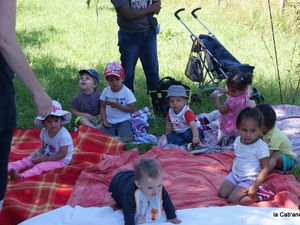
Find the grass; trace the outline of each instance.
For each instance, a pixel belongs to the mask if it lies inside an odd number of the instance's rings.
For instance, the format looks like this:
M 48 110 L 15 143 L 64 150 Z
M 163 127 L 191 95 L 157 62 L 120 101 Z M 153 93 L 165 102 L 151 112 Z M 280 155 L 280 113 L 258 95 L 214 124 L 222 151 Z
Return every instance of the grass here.
M 116 14 L 114 9 L 109 1 L 100 1 L 98 10 L 99 14 L 97 19 L 94 1 L 88 10 L 85 0 L 75 0 L 69 1 L 24 0 L 18 1 L 17 16 L 17 37 L 27 56 L 31 66 L 45 89 L 53 99 L 59 100 L 65 109 L 70 110 L 71 97 L 78 92 L 78 76 L 77 71 L 83 68 L 95 68 L 101 75 L 107 62 L 114 61 L 119 61 L 119 53 L 117 43 L 117 33 Z M 215 1 L 203 0 L 201 4 L 202 10 L 197 14 L 223 44 L 240 62 L 256 66 L 254 84 L 263 94 L 267 103 L 276 104 L 280 103 L 278 84 L 274 62 L 272 37 L 266 1 L 238 1 L 243 4 L 233 3 L 237 1 L 222 1 L 219 7 Z M 197 113 L 210 111 L 215 108 L 205 93 L 201 93 L 197 83 L 193 83 L 183 76 L 190 49 L 191 41 L 188 32 L 172 14 L 179 8 L 185 7 L 186 11 L 181 14 L 183 21 L 197 34 L 206 33 L 202 26 L 188 13 L 200 4 L 196 1 L 186 0 L 163 0 L 161 13 L 158 17 L 161 27 L 161 32 L 158 38 L 158 51 L 161 77 L 170 76 L 182 81 L 191 87 L 193 93 L 200 93 L 202 101 L 191 105 L 192 109 Z M 289 6 L 285 15 L 278 15 L 276 5 L 272 5 L 280 73 L 283 85 L 284 104 L 292 102 L 300 72 L 300 64 L 299 31 L 296 20 L 297 12 L 293 7 Z M 18 120 L 17 121 L 18 127 L 26 129 L 35 127 L 32 122 L 35 116 L 35 110 L 30 95 L 18 79 L 15 79 Z M 139 61 L 136 70 L 136 84 L 137 109 L 150 104 L 146 91 L 145 78 Z M 164 124 L 162 118 L 150 119 L 150 132 L 158 135 L 162 134 Z M 99 90 L 106 86 L 105 80 L 101 78 Z M 294 104 L 300 105 L 299 93 Z M 67 126 L 70 130 L 74 123 Z

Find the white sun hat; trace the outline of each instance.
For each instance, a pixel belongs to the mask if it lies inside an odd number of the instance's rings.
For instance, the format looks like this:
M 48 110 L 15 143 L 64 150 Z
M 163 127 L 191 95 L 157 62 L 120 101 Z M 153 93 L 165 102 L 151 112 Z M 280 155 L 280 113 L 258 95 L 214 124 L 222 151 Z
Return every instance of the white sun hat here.
M 45 116 L 37 116 L 34 121 L 34 123 L 35 125 L 40 127 L 44 126 L 43 122 L 49 115 L 58 116 L 63 116 L 62 125 L 64 125 L 70 122 L 71 118 L 72 118 L 72 114 L 68 111 L 63 110 L 61 105 L 58 101 L 54 100 L 52 100 L 52 109 L 51 113 Z

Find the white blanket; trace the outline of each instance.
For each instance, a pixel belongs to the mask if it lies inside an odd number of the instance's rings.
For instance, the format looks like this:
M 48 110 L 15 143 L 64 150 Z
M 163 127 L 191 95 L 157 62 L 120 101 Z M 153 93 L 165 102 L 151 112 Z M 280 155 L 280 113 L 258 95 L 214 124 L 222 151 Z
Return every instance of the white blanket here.
M 210 225 L 300 225 L 300 211 L 290 209 L 278 208 L 266 208 L 242 206 L 236 205 L 237 206 L 214 207 L 177 210 L 177 217 L 182 220 L 181 225 L 197 225 L 201 224 Z M 48 212 L 29 219 L 19 224 L 20 225 L 98 225 L 124 225 L 123 214 L 121 210 L 115 211 L 109 207 L 93 207 L 85 208 L 78 206 L 75 207 L 67 206 L 62 207 Z M 152 222 L 147 224 L 164 225 L 170 225 L 171 223 L 163 222 L 167 219 L 165 217 L 158 221 Z

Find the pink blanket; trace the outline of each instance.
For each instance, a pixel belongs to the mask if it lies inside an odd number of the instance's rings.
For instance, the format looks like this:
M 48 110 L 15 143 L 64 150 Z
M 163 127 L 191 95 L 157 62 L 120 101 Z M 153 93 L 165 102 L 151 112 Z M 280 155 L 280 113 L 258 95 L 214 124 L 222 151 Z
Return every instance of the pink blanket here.
M 191 208 L 213 206 L 222 206 L 227 205 L 226 200 L 217 197 L 217 191 L 228 172 L 229 166 L 232 159 L 232 151 L 228 151 L 221 153 L 212 153 L 194 156 L 184 151 L 168 149 L 168 150 L 155 147 L 143 155 L 140 155 L 136 150 L 121 153 L 121 155 L 104 157 L 103 161 L 83 171 L 77 180 L 74 190 L 69 199 L 68 203 L 72 206 L 78 205 L 87 207 L 94 206 L 116 206 L 108 191 L 108 185 L 113 175 L 121 170 L 132 168 L 135 161 L 141 157 L 152 157 L 157 159 L 160 163 L 164 171 L 164 184 L 169 193 L 174 204 L 177 209 Z M 284 175 L 273 173 L 268 176 L 265 185 L 276 193 L 275 200 L 253 204 L 254 206 L 267 207 L 281 207 L 297 209 L 299 205 L 300 191 L 300 185 L 292 175 Z

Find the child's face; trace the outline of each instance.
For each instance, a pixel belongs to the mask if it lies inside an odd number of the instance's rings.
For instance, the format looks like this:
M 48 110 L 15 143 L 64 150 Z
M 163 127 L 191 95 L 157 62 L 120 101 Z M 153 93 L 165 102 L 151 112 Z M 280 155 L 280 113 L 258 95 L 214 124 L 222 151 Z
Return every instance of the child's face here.
M 62 117 L 54 116 L 49 116 L 44 120 L 44 124 L 48 131 L 50 135 L 54 135 L 59 131 L 61 127 Z
M 258 140 L 261 132 L 258 122 L 253 119 L 248 119 L 244 118 L 246 119 L 242 119 L 239 128 L 238 126 L 239 135 L 240 133 L 241 142 L 244 144 L 251 144 Z
M 115 76 L 109 76 L 107 77 L 106 78 L 106 79 L 111 88 L 112 91 L 115 92 L 119 92 L 117 91 L 121 90 L 121 89 L 123 85 L 122 83 L 123 81 L 124 80 L 119 77 Z
M 268 133 L 270 129 L 269 129 L 265 126 L 263 124 L 261 131 L 262 129 L 262 132 L 264 135 Z
M 227 94 L 232 97 L 237 97 L 241 95 L 245 92 L 245 89 L 241 90 L 234 88 L 229 87 L 231 86 L 227 86 Z
M 152 177 L 145 176 L 139 181 L 135 181 L 137 186 L 141 189 L 142 192 L 148 196 L 152 196 L 158 194 L 162 189 L 162 176 L 161 174 L 156 178 L 150 178 Z
M 80 89 L 84 91 L 94 91 L 94 89 L 95 89 L 97 85 L 93 77 L 86 73 L 82 73 L 84 74 L 80 74 L 80 78 L 79 83 Z
M 175 97 L 171 96 L 170 98 L 169 96 L 169 104 L 171 108 L 172 108 L 175 113 L 179 113 L 187 103 L 187 99 L 183 97 Z

